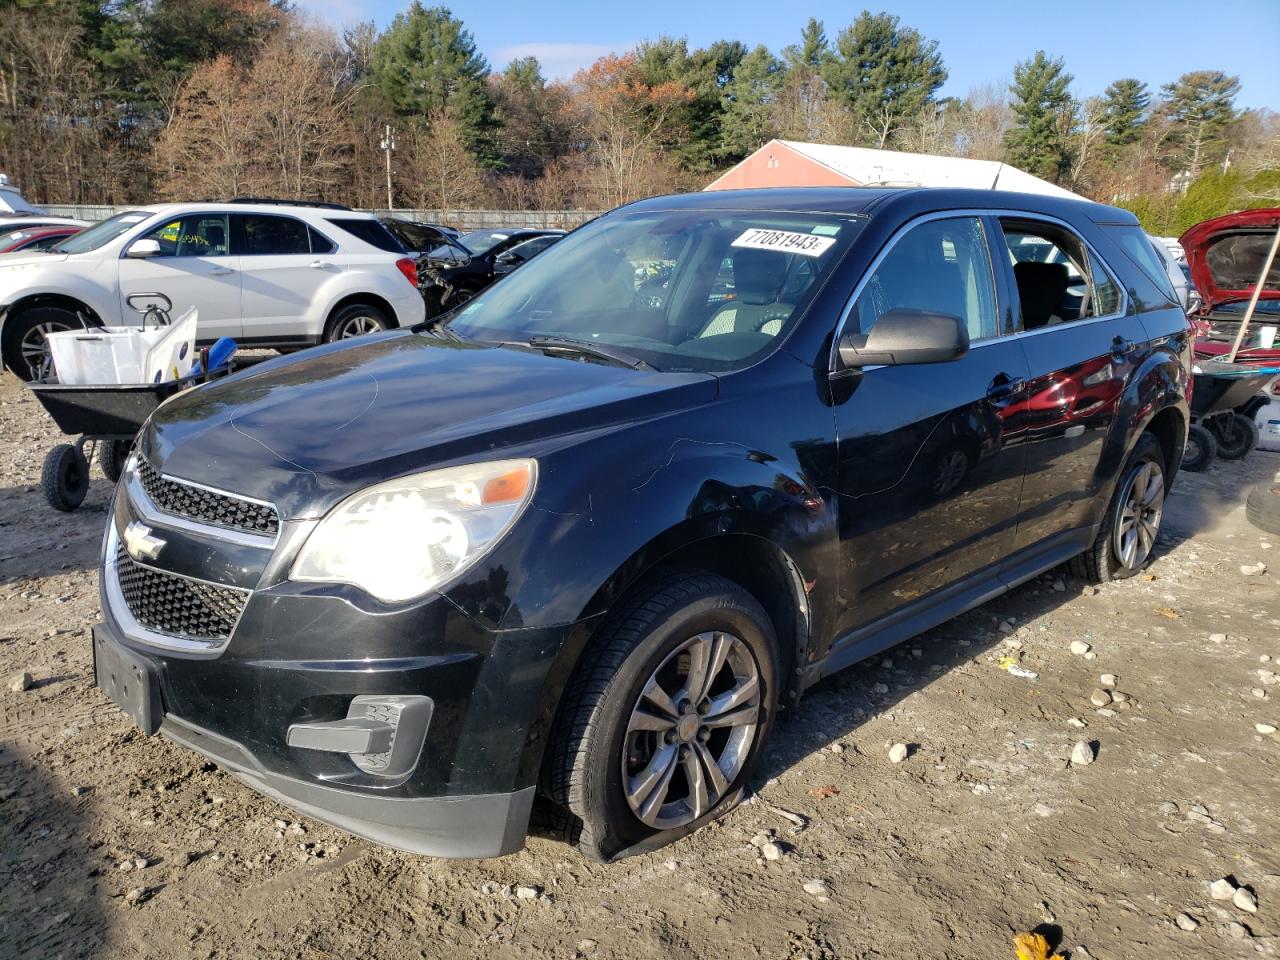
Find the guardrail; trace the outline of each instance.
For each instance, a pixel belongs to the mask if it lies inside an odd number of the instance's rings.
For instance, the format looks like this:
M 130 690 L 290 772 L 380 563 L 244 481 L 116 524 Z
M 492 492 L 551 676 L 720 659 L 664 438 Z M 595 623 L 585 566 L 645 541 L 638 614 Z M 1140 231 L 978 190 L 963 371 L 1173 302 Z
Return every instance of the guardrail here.
M 568 210 L 414 209 L 399 208 L 364 210 L 380 215 L 388 215 L 430 223 L 444 224 L 464 230 L 499 228 L 573 228 L 601 214 L 600 210 Z M 133 209 L 133 205 L 101 205 L 47 204 L 42 207 L 50 215 L 68 217 L 93 221 L 104 219 L 129 209 Z

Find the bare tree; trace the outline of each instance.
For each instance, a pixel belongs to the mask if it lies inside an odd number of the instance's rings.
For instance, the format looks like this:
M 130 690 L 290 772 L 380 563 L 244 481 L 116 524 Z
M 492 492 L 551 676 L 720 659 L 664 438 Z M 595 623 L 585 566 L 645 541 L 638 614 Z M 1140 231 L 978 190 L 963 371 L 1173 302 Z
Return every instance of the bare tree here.
M 1107 132 L 1106 122 L 1107 112 L 1105 99 L 1095 96 L 1075 103 L 1073 113 L 1069 121 L 1073 126 L 1070 141 L 1072 160 L 1068 176 L 1070 184 L 1078 189 L 1084 186 L 1090 162 L 1095 159 L 1096 149 L 1103 141 Z
M 445 210 L 463 208 L 481 202 L 486 194 L 486 182 L 475 156 L 466 148 L 458 122 L 446 112 L 437 110 L 424 122 L 415 123 L 405 139 L 407 148 L 403 163 L 409 183 L 401 183 L 401 190 L 419 208 Z

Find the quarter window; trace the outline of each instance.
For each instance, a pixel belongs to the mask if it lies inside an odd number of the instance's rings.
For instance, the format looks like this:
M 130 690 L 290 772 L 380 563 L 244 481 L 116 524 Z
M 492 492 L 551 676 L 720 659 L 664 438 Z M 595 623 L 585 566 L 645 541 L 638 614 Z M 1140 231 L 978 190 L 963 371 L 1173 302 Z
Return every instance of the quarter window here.
M 160 247 L 160 256 L 171 257 L 205 257 L 224 256 L 228 254 L 228 224 L 226 215 L 200 214 L 190 214 L 172 220 L 151 231 L 146 237 L 157 241 Z
M 895 243 L 867 280 L 854 307 L 861 333 L 867 333 L 884 313 L 898 309 L 935 312 L 960 317 L 966 323 L 971 343 L 998 336 L 998 315 L 991 264 L 982 222 L 976 217 L 958 217 L 925 222 L 911 229 Z
M 1056 225 L 1043 222 L 1001 219 L 1002 226 L 1020 303 L 1023 330 L 1032 330 L 1116 313 L 1120 305 L 1119 287 L 1105 266 L 1074 233 Z

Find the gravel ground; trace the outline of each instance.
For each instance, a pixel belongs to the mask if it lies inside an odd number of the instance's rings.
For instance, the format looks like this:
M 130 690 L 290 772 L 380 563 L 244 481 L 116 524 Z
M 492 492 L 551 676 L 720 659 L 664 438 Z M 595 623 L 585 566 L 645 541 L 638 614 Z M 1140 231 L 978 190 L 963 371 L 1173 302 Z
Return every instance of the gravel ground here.
M 402 855 L 298 817 L 161 738 L 145 738 L 93 687 L 87 628 L 98 615 L 96 560 L 110 489 L 100 475 L 78 514 L 55 514 L 38 493 L 40 458 L 57 437 L 44 413 L 7 375 L 0 384 L 0 922 L 0 956 L 126 958 L 697 957 L 838 958 L 1012 958 L 1012 932 L 1039 927 L 1072 960 L 1274 956 L 1280 948 L 1280 736 L 1280 665 L 1280 550 L 1244 520 L 1244 487 L 1280 470 L 1280 456 L 1266 453 L 1177 480 L 1157 560 L 1146 577 L 1093 591 L 1060 570 L 822 684 L 776 730 L 755 797 L 711 827 L 664 850 L 608 867 L 587 863 L 555 840 L 534 837 L 522 853 L 493 862 L 449 862 Z M 1261 562 L 1274 569 L 1246 577 L 1239 568 Z

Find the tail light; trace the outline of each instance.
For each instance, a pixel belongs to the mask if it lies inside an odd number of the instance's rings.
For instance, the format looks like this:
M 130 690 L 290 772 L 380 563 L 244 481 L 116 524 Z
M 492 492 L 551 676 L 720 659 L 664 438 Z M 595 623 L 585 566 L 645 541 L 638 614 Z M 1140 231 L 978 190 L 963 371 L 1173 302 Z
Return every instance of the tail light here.
M 401 258 L 396 261 L 396 266 L 405 277 L 416 289 L 418 285 L 418 276 L 416 263 L 412 258 Z

